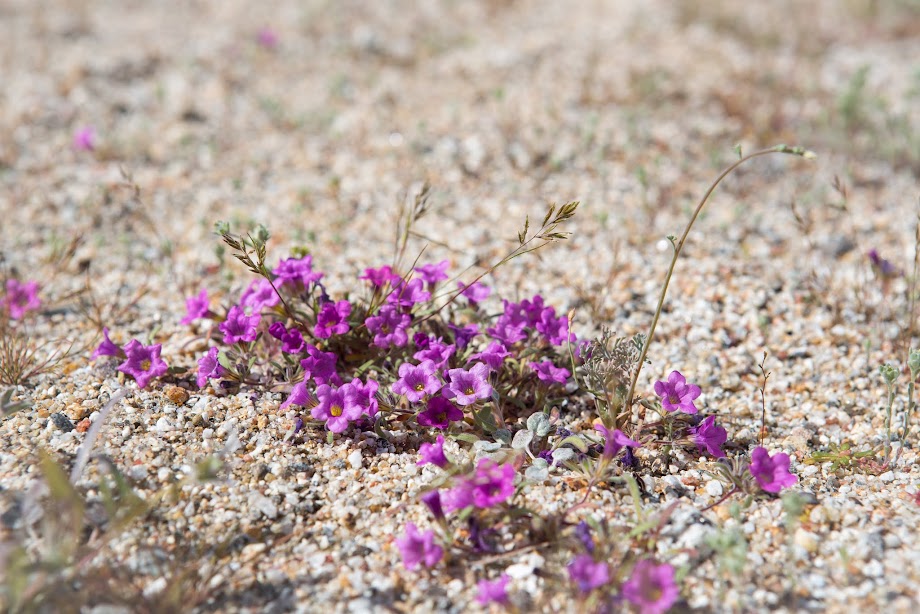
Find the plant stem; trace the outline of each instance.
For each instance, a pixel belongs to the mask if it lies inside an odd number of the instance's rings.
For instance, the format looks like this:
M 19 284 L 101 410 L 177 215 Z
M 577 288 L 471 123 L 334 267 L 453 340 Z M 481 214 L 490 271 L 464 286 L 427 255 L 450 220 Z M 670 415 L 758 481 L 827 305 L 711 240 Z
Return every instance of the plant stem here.
M 775 153 L 796 155 L 809 159 L 814 158 L 815 154 L 800 147 L 791 147 L 784 145 L 779 145 L 774 147 L 757 151 L 742 157 L 723 171 L 710 186 L 696 207 L 682 234 L 675 244 L 671 261 L 664 281 L 654 317 L 640 354 L 637 367 L 631 381 L 629 391 L 625 400 L 626 408 L 624 414 L 628 416 L 634 401 L 635 389 L 658 323 L 661 315 L 668 288 L 677 262 L 692 227 L 710 197 L 718 185 L 737 168 L 749 160 L 757 157 Z

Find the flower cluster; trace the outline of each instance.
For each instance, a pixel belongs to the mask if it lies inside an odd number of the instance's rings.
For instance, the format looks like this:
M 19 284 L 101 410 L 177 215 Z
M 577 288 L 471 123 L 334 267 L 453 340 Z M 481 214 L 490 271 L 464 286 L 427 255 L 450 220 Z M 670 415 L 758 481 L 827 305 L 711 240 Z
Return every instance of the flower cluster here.
M 122 347 L 111 341 L 108 328 L 103 328 L 103 341 L 92 354 L 91 361 L 104 356 L 113 356 L 124 360 L 116 369 L 134 378 L 140 388 L 145 388 L 152 379 L 164 375 L 168 369 L 167 363 L 160 357 L 161 349 L 161 344 L 157 344 L 146 346 L 134 338 Z
M 5 294 L 0 300 L 0 309 L 6 310 L 10 318 L 16 320 L 22 319 L 29 312 L 39 309 L 41 305 L 41 301 L 38 296 L 39 284 L 35 281 L 30 281 L 23 283 L 15 279 L 11 278 L 6 281 L 5 288 Z

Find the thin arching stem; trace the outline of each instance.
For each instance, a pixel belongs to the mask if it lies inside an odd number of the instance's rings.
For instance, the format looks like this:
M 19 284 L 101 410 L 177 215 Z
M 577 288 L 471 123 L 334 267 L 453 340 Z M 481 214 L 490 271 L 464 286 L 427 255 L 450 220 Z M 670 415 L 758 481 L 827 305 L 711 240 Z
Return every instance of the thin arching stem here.
M 674 249 L 671 261 L 664 280 L 656 310 L 647 336 L 643 345 L 635 372 L 632 377 L 628 394 L 626 398 L 627 405 L 625 414 L 629 416 L 629 411 L 634 401 L 635 389 L 658 323 L 662 312 L 668 289 L 675 267 L 690 231 L 703 208 L 718 185 L 737 168 L 749 160 L 757 157 L 775 153 L 796 155 L 809 159 L 815 158 L 815 154 L 800 147 L 791 147 L 784 145 L 779 145 L 774 147 L 757 151 L 742 157 L 723 171 L 708 189 L 696 207 L 681 236 L 673 245 Z

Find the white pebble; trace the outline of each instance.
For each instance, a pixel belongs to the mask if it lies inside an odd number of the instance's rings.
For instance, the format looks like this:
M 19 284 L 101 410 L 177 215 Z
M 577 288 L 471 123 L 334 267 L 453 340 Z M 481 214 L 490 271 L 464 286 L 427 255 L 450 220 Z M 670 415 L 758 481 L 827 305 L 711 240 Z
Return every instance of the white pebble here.
M 353 469 L 360 469 L 362 466 L 363 458 L 360 450 L 355 450 L 348 455 L 347 459 L 349 463 Z

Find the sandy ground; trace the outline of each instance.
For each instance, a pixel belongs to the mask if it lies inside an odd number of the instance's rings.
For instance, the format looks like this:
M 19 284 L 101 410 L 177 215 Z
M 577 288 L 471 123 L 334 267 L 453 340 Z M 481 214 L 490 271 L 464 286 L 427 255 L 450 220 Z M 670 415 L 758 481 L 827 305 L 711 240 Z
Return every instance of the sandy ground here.
M 217 259 L 213 222 L 226 219 L 240 230 L 262 222 L 272 231 L 271 253 L 280 258 L 295 244 L 308 247 L 335 295 L 354 287 L 356 274 L 392 257 L 396 207 L 428 180 L 435 210 L 420 223 L 412 247 L 461 269 L 490 262 L 506 252 L 527 215 L 539 219 L 549 202 L 581 201 L 572 239 L 533 258 L 517 260 L 487 280 L 504 296 L 517 300 L 540 292 L 561 311 L 575 310 L 576 333 L 589 337 L 606 324 L 627 335 L 647 328 L 668 259 L 666 235 L 679 233 L 698 196 L 736 153 L 779 143 L 802 144 L 820 154 L 815 162 L 780 156 L 753 162 L 726 182 L 703 215 L 682 261 L 641 388 L 677 367 L 704 388 L 703 403 L 744 447 L 756 440 L 760 414 L 758 361 L 769 352 L 769 448 L 789 452 L 809 504 L 792 530 L 778 501 L 760 502 L 734 520 L 723 506 L 700 514 L 715 498 L 696 458 L 647 479 L 650 510 L 678 500 L 683 511 L 658 549 L 689 568 L 679 607 L 704 611 L 916 611 L 919 574 L 916 438 L 907 442 L 898 465 L 876 472 L 806 464 L 811 453 L 844 443 L 863 450 L 881 446 L 885 389 L 876 369 L 884 360 L 904 361 L 909 321 L 907 276 L 880 283 L 865 257 L 874 248 L 909 274 L 914 257 L 920 154 L 920 6 L 911 0 L 742 3 L 601 1 L 363 2 L 7 2 L 0 3 L 0 242 L 6 273 L 41 281 L 45 309 L 33 333 L 41 341 L 73 340 L 80 351 L 55 374 L 41 375 L 13 391 L 32 405 L 0 424 L 2 535 L 8 544 L 24 538 L 39 446 L 70 468 L 85 434 L 61 431 L 49 415 L 95 420 L 108 398 L 125 385 L 111 366 L 88 363 L 100 322 L 121 342 L 153 334 L 171 365 L 191 367 L 202 348 L 183 325 L 184 298 L 204 285 L 229 298 L 249 281 L 242 266 Z M 291 418 L 278 410 L 281 395 L 218 397 L 196 392 L 177 405 L 159 384 L 129 395 L 111 415 L 97 444 L 149 498 L 190 470 L 196 461 L 238 439 L 220 482 L 191 486 L 118 538 L 107 552 L 133 611 L 155 610 L 169 578 L 186 573 L 181 608 L 208 611 L 466 611 L 475 608 L 475 580 L 514 568 L 511 592 L 518 607 L 571 611 L 579 606 L 547 591 L 546 574 L 559 573 L 560 562 L 533 552 L 497 561 L 470 560 L 420 576 L 402 570 L 392 537 L 408 521 L 425 522 L 414 495 L 434 474 L 415 467 L 417 439 L 387 446 L 365 436 L 283 445 Z M 739 568 L 727 572 L 722 554 L 704 546 L 706 534 L 734 529 L 748 545 Z M 580 495 L 564 478 L 554 478 L 529 490 L 527 499 L 548 512 Z M 615 521 L 628 518 L 631 501 L 618 492 L 599 492 L 591 512 Z M 97 133 L 93 151 L 74 149 L 74 134 L 88 125 Z M 111 585 L 90 606 L 120 602 Z M 591 415 L 571 417 L 588 430 Z

